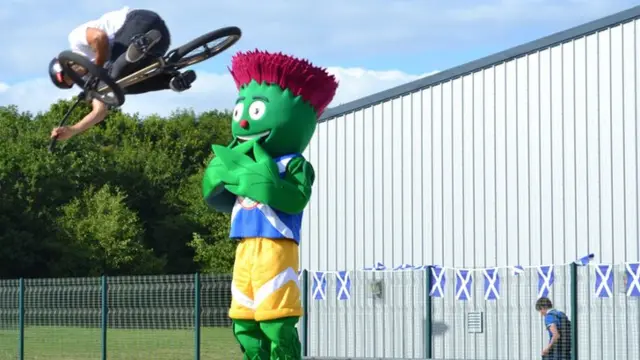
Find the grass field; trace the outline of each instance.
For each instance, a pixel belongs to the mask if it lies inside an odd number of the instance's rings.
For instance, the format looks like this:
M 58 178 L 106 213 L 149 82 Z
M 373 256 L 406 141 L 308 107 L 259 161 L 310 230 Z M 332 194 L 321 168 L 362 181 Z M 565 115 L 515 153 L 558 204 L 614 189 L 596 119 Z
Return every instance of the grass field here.
M 189 360 L 194 359 L 194 330 L 131 330 L 109 329 L 107 335 L 107 351 L 109 360 Z M 101 359 L 101 329 L 88 328 L 54 327 L 26 327 L 25 332 L 24 346 L 25 350 L 25 360 L 84 360 Z M 201 360 L 228 360 L 241 359 L 242 355 L 230 328 L 201 328 Z M 18 330 L 0 330 L 0 360 L 18 360 Z

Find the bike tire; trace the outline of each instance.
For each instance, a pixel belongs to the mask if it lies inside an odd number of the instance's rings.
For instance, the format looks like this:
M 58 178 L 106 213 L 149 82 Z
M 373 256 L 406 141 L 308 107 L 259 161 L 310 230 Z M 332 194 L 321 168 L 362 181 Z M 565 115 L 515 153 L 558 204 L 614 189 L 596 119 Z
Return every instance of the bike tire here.
M 181 69 L 199 63 L 212 57 L 224 51 L 233 45 L 241 38 L 242 34 L 241 29 L 234 26 L 229 26 L 215 30 L 201 36 L 173 50 L 169 56 L 169 61 L 175 69 Z M 190 52 L 211 42 L 225 37 L 229 38 L 212 49 L 205 48 L 202 52 L 186 57 Z
M 58 56 L 58 60 L 66 75 L 67 73 L 75 84 L 82 88 L 90 97 L 98 100 L 109 106 L 121 106 L 125 101 L 125 97 L 124 92 L 109 75 L 105 69 L 98 66 L 87 58 L 71 51 L 63 51 Z M 86 70 L 91 75 L 96 78 L 106 86 L 113 95 L 113 100 L 110 99 L 97 92 L 95 88 L 87 88 L 87 81 L 79 74 L 72 69 L 70 63 L 77 64 Z

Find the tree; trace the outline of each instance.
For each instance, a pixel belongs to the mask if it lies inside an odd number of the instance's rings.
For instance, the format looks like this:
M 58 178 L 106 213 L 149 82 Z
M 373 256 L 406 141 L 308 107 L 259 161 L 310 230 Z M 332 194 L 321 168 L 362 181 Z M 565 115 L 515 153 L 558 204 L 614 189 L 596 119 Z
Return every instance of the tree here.
M 143 245 L 144 230 L 136 213 L 127 207 L 125 201 L 127 196 L 118 188 L 113 189 L 107 184 L 96 191 L 91 187 L 83 192 L 81 197 L 76 198 L 62 207 L 62 216 L 57 219 L 58 228 L 60 232 L 62 261 L 57 261 L 51 266 L 56 267 L 65 267 L 66 272 L 73 274 L 98 275 L 105 273 L 145 274 L 158 272 L 164 266 L 164 261 L 154 256 L 153 252 Z
M 166 118 L 155 116 L 144 117 L 115 110 L 101 124 L 70 140 L 58 143 L 54 155 L 47 151 L 50 132 L 72 104 L 63 100 L 51 105 L 48 111 L 35 114 L 20 111 L 16 106 L 0 107 L 0 134 L 3 140 L 0 157 L 0 277 L 84 276 L 105 271 L 112 273 L 179 273 L 208 270 L 222 271 L 231 267 L 235 244 L 228 239 L 229 216 L 211 211 L 203 202 L 200 186 L 204 167 L 212 155 L 211 144 L 228 144 L 231 139 L 229 112 L 212 111 L 197 115 L 192 111 L 179 109 Z M 76 121 L 90 109 L 83 102 L 71 115 L 70 122 Z

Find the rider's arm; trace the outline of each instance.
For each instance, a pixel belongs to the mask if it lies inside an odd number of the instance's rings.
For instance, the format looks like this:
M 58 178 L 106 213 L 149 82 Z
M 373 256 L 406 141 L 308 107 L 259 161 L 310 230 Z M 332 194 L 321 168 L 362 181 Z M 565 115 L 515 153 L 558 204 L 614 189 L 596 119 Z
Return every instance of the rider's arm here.
M 69 44 L 72 51 L 79 53 L 91 58 L 98 66 L 103 66 L 107 59 L 109 54 L 109 44 L 107 34 L 102 30 L 96 27 L 96 24 L 93 20 L 77 27 L 71 31 L 68 37 Z
M 96 55 L 95 60 L 95 64 L 102 67 L 107 60 L 109 53 L 109 42 L 107 34 L 102 30 L 92 27 L 88 27 L 86 31 L 86 39 L 88 44 L 94 51 Z
M 106 117 L 108 110 L 107 106 L 103 103 L 99 101 L 94 99 L 92 103 L 93 110 L 88 114 L 80 121 L 71 127 L 76 135 L 85 131 L 96 124 L 102 121 Z

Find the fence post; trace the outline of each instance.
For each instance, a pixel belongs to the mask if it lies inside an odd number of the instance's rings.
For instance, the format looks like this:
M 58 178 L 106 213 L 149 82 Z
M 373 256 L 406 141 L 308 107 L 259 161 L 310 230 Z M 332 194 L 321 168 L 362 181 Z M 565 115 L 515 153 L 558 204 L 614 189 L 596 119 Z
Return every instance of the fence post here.
M 18 299 L 19 303 L 19 311 L 18 315 L 19 319 L 19 345 L 18 343 L 19 359 L 24 360 L 24 339 L 25 307 L 24 300 L 25 294 L 25 290 L 24 279 L 20 277 L 19 282 L 19 295 Z
M 308 313 L 308 272 L 305 268 L 302 272 L 302 304 L 303 308 L 302 327 L 302 347 L 303 357 L 308 357 L 308 332 L 309 328 Z
M 195 360 L 200 360 L 200 356 L 201 348 L 200 350 L 201 342 L 201 327 L 200 323 L 201 317 L 201 296 L 200 292 L 201 288 L 200 277 L 197 271 L 194 276 L 194 330 L 195 334 L 194 338 L 194 346 Z
M 107 276 L 103 274 L 101 277 L 101 360 L 107 360 L 107 340 L 108 318 L 108 280 Z
M 572 262 L 570 267 L 571 287 L 571 320 L 572 324 L 571 329 L 571 354 L 572 360 L 578 360 L 578 293 L 578 280 L 577 271 L 578 265 L 576 262 Z
M 432 286 L 432 266 L 426 266 L 426 277 L 425 310 L 425 356 L 423 356 L 427 359 L 432 359 L 432 351 L 433 353 L 432 344 L 433 325 L 432 316 L 432 298 L 430 294 Z

